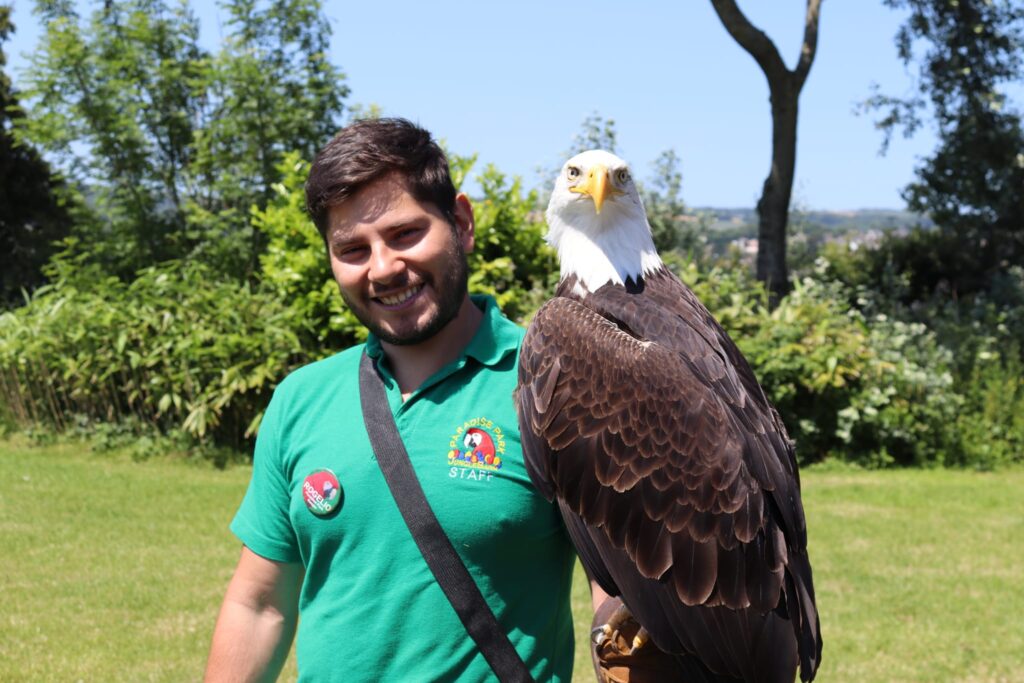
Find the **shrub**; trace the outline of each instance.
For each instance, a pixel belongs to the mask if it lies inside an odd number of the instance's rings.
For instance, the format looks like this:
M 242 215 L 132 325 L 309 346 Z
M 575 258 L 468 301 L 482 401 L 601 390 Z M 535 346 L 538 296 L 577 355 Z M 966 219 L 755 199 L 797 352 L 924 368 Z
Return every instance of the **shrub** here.
M 939 465 L 959 460 L 959 442 L 952 427 L 964 401 L 953 389 L 952 352 L 937 343 L 934 334 L 921 323 L 907 323 L 878 315 L 871 323 L 867 344 L 871 351 L 865 359 L 864 378 L 850 398 L 849 406 L 839 411 L 837 434 L 843 442 L 842 450 L 847 459 L 873 465 Z
M 867 314 L 905 320 L 915 325 L 926 325 L 939 348 L 946 349 L 952 389 L 958 404 L 943 439 L 944 463 L 987 469 L 1024 460 L 1020 415 L 1024 409 L 1020 389 L 1024 376 L 1020 340 L 1024 338 L 1024 267 L 1009 266 L 987 276 L 987 287 L 965 294 L 953 291 L 947 283 L 927 290 L 914 284 L 921 270 L 920 263 L 930 262 L 928 250 L 916 258 L 915 269 L 904 271 L 894 265 L 891 254 L 912 252 L 913 246 L 927 240 L 925 233 L 915 233 L 901 246 L 894 236 L 876 252 L 852 253 L 834 246 L 828 253 L 827 275 L 854 285 L 845 289 L 856 293 L 848 298 L 851 304 Z M 925 435 L 920 447 L 929 448 L 934 446 Z M 881 264 L 885 267 L 872 273 L 871 266 Z M 928 394 L 929 401 L 937 396 Z
M 278 168 L 283 180 L 273 186 L 274 195 L 265 209 L 252 208 L 251 219 L 254 227 L 266 237 L 266 249 L 260 257 L 262 283 L 269 294 L 288 307 L 302 346 L 311 358 L 320 358 L 365 340 L 367 332 L 341 299 L 331 271 L 324 242 L 315 226 L 306 213 L 304 184 L 308 176 L 309 164 L 301 159 L 296 152 L 286 156 Z
M 162 434 L 182 430 L 194 443 L 239 445 L 253 433 L 274 384 L 305 355 L 293 330 L 292 314 L 276 298 L 239 283 L 221 281 L 205 267 L 194 263 L 171 262 L 142 270 L 130 285 L 113 278 L 94 281 L 88 290 L 75 285 L 71 264 L 57 264 L 55 282 L 39 290 L 26 306 L 0 316 L 0 396 L 19 424 L 41 424 L 63 432 L 93 422 L 136 424 Z
M 216 445 L 242 446 L 254 432 L 274 386 L 295 366 L 322 357 L 364 340 L 367 332 L 342 302 L 331 274 L 322 239 L 304 211 L 304 187 L 309 166 L 293 153 L 279 167 L 282 178 L 266 208 L 251 210 L 252 226 L 265 237 L 267 247 L 261 258 L 262 280 L 258 287 L 222 280 L 209 266 L 175 260 L 139 271 L 130 284 L 104 274 L 71 244 L 50 269 L 51 284 L 42 288 L 26 306 L 0 316 L 0 423 L 74 433 L 89 432 L 102 443 L 136 438 L 140 457 L 181 442 L 211 453 Z M 510 182 L 491 166 L 480 177 L 483 196 L 477 202 L 477 250 L 470 256 L 473 266 L 472 290 L 494 295 L 505 312 L 519 321 L 530 315 L 546 297 L 557 277 L 553 254 L 543 241 L 543 226 L 535 212 L 536 194 L 523 194 L 518 178 Z M 474 159 L 454 158 L 461 181 Z
M 239 447 L 253 434 L 274 385 L 294 367 L 363 340 L 366 332 L 338 296 L 319 235 L 303 210 L 306 164 L 293 154 L 280 167 L 282 181 L 265 209 L 250 212 L 252 225 L 266 240 L 259 286 L 226 281 L 209 267 L 179 260 L 143 269 L 130 284 L 105 275 L 72 245 L 51 266 L 50 281 L 24 307 L 0 316 L 0 430 L 16 426 L 91 434 L 102 443 L 136 442 L 140 457 L 186 444 L 224 460 L 224 445 Z M 765 290 L 739 262 L 699 263 L 669 252 L 664 258 L 698 294 L 740 347 L 786 423 L 801 464 L 833 459 L 873 466 L 945 464 L 986 468 L 1021 461 L 1024 445 L 1024 364 L 1017 341 L 1024 337 L 1024 270 L 1011 267 L 993 277 L 991 288 L 961 300 L 934 293 L 927 299 L 907 300 L 912 282 L 895 269 L 875 275 L 861 267 L 873 257 L 828 248 L 813 272 L 772 310 Z M 550 294 L 558 275 L 553 253 L 545 243 L 536 195 L 489 166 L 480 177 L 481 196 L 476 199 L 476 249 L 471 256 L 471 290 L 493 294 L 507 315 L 523 323 Z M 461 183 L 476 159 L 452 155 L 454 178 Z
M 845 304 L 851 295 L 840 282 L 808 278 L 796 283 L 792 292 L 770 311 L 764 289 L 745 270 L 714 268 L 701 272 L 692 264 L 676 264 L 682 278 L 690 284 L 744 353 L 765 390 L 783 417 L 802 464 L 835 458 L 873 466 L 943 463 L 958 446 L 951 428 L 961 401 L 952 389 L 951 353 L 937 344 L 935 336 L 924 325 L 901 323 L 881 315 L 870 318 Z
M 999 466 L 1024 462 L 1024 369 L 1019 344 L 1011 343 L 1002 353 L 995 351 L 981 351 L 969 375 L 961 385 L 960 390 L 964 396 L 965 408 L 957 417 L 956 428 L 960 443 L 960 456 L 954 464 L 967 465 L 982 469 L 991 469 Z
M 491 164 L 478 177 L 483 195 L 473 200 L 475 219 L 475 249 L 468 257 L 470 272 L 470 291 L 493 295 L 505 315 L 518 322 L 525 322 L 553 293 L 559 274 L 555 252 L 544 242 L 545 224 L 537 208 L 537 191 L 523 194 L 521 181 L 517 176 L 510 181 Z

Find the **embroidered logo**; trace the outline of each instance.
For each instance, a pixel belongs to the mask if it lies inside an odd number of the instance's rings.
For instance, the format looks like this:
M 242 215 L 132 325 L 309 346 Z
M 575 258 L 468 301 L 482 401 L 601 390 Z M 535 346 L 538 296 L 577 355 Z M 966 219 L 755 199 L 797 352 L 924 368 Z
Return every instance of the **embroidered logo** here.
M 325 516 L 331 513 L 340 506 L 342 495 L 339 481 L 332 471 L 328 469 L 322 469 L 314 472 L 305 478 L 302 487 L 303 500 L 310 511 L 319 516 Z
M 449 475 L 453 478 L 490 479 L 491 473 L 502 468 L 506 445 L 504 433 L 501 428 L 485 417 L 477 417 L 467 421 L 457 428 L 450 439 L 447 460 L 450 467 Z

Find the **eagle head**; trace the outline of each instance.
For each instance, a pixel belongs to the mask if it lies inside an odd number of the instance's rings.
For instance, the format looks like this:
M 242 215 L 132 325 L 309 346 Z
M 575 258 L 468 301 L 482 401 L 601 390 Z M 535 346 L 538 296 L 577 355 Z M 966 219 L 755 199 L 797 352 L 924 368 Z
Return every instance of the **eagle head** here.
M 602 150 L 589 150 L 572 157 L 563 166 L 555 183 L 546 214 L 549 229 L 547 240 L 558 251 L 562 279 L 575 274 L 580 286 L 592 292 L 606 283 L 622 285 L 629 278 L 638 283 L 642 276 L 659 268 L 662 263 L 656 252 L 643 204 L 627 163 L 612 153 Z

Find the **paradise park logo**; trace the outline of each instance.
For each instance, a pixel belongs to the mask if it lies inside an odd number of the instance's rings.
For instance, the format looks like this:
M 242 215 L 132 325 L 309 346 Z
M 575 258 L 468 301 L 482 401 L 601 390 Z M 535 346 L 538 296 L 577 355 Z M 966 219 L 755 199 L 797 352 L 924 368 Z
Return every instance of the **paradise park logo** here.
M 466 421 L 456 429 L 449 442 L 449 450 L 447 456 L 448 464 L 451 468 L 450 476 L 462 478 L 479 478 L 475 476 L 468 476 L 464 473 L 459 473 L 459 468 L 466 468 L 470 470 L 482 470 L 481 474 L 502 469 L 506 446 L 504 433 L 501 428 L 485 417 L 477 417 Z

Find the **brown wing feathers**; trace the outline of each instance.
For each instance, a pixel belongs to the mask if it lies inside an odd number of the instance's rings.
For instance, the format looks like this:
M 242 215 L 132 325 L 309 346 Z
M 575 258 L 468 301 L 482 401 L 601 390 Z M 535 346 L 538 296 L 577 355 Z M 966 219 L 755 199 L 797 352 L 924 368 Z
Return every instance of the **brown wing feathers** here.
M 575 527 L 573 542 L 590 546 L 583 559 L 592 576 L 599 574 L 604 590 L 619 588 L 633 611 L 647 615 L 655 641 L 664 649 L 718 648 L 706 663 L 721 672 L 742 677 L 759 666 L 778 670 L 780 654 L 752 653 L 768 641 L 785 643 L 791 624 L 771 611 L 782 603 L 798 626 L 803 678 L 815 669 L 821 646 L 806 554 L 806 533 L 791 447 L 778 419 L 738 350 L 687 288 L 663 283 L 645 292 L 665 309 L 661 315 L 643 317 L 644 330 L 619 328 L 641 319 L 640 298 L 610 286 L 598 291 L 609 296 L 586 305 L 562 296 L 549 301 L 537 314 L 523 344 L 517 397 L 527 469 L 541 492 L 550 499 L 558 495 L 564 510 L 577 515 L 586 526 Z M 797 549 L 796 578 L 786 575 L 789 547 Z M 668 588 L 680 602 L 673 607 L 654 594 Z M 722 605 L 690 612 L 685 605 Z M 729 644 L 748 635 L 746 645 Z
M 624 548 L 647 578 L 661 578 L 666 569 L 667 548 L 672 548 L 676 590 L 686 605 L 708 602 L 716 582 L 719 553 L 736 553 L 737 542 L 747 542 L 764 524 L 760 487 L 743 464 L 741 444 L 731 437 L 733 418 L 676 355 L 659 345 L 637 341 L 592 311 L 569 299 L 554 299 L 537 315 L 525 342 L 521 369 L 524 416 L 546 446 L 541 457 L 527 449 L 532 467 L 546 478 L 540 489 L 557 491 L 587 524 L 603 528 L 616 546 Z M 553 381 L 548 367 L 538 369 L 536 359 L 554 354 L 558 356 L 559 376 Z M 747 606 L 746 596 L 734 585 L 723 594 L 734 607 Z M 724 558 L 729 568 L 741 563 L 739 557 Z M 549 405 L 548 413 L 538 410 L 541 401 Z M 544 391 L 533 390 L 535 383 L 544 386 Z M 561 406 L 554 416 L 549 410 Z

